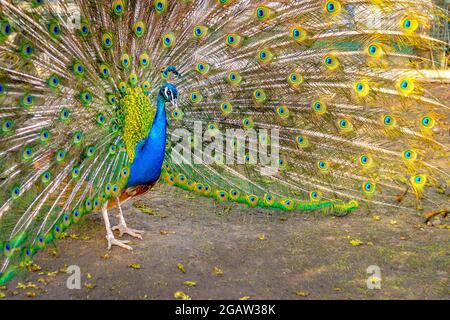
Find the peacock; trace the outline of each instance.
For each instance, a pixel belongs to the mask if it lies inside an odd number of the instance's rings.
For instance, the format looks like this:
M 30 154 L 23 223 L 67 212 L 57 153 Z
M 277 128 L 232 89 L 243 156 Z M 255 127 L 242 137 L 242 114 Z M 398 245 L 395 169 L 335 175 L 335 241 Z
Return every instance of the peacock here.
M 423 212 L 448 212 L 449 158 L 449 108 L 436 87 L 448 89 L 448 43 L 432 36 L 434 31 L 448 23 L 448 14 L 429 0 L 125 0 L 0 0 L 0 286 L 26 270 L 37 253 L 62 236 L 69 227 L 91 213 L 101 213 L 106 227 L 108 250 L 114 245 L 131 250 L 129 243 L 115 238 L 114 231 L 141 239 L 143 232 L 127 226 L 120 204 L 146 193 L 157 183 L 164 183 L 202 196 L 253 207 L 293 212 L 314 211 L 341 216 L 356 211 L 369 212 L 382 209 L 415 214 Z M 118 212 L 118 226 L 111 227 L 108 212 L 115 207 Z

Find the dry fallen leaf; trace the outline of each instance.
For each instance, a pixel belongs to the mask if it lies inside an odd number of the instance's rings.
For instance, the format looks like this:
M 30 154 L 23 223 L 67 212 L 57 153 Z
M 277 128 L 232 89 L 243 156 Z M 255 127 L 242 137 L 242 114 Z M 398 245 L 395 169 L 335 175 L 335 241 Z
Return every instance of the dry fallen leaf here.
M 41 270 L 41 267 L 39 265 L 35 264 L 32 264 L 28 266 L 29 271 L 32 272 L 36 272 Z
M 6 297 L 6 296 L 7 295 L 2 292 L 0 292 L 0 299 L 2 299 Z
M 87 277 L 88 279 L 92 279 L 92 275 L 89 273 L 88 272 Z
M 178 263 L 177 266 L 178 268 L 181 272 L 186 273 L 186 270 L 184 266 L 182 265 L 184 264 Z
M 379 216 L 374 216 L 372 217 L 374 221 L 380 221 L 381 219 L 381 217 Z
M 287 217 L 283 216 L 284 217 L 280 217 L 279 220 L 282 221 L 286 221 L 289 219 Z
M 79 234 L 70 234 L 69 236 L 71 239 L 78 240 L 79 238 Z
M 26 295 L 28 298 L 33 298 L 37 297 L 37 294 L 34 292 L 27 292 Z
M 258 239 L 262 241 L 263 241 L 267 240 L 266 236 L 263 234 L 262 234 L 258 236 Z
M 350 242 L 351 245 L 354 246 L 359 246 L 364 244 L 363 242 L 358 239 L 352 239 Z
M 26 289 L 27 288 L 26 285 L 21 282 L 19 282 L 16 287 L 18 289 Z
M 88 289 L 94 289 L 95 287 L 95 285 L 90 283 L 84 283 L 84 286 Z
M 84 241 L 86 241 L 90 240 L 90 237 L 86 235 L 82 237 L 83 242 Z
M 133 203 L 133 207 L 137 208 L 138 209 L 144 208 L 145 207 L 145 203 L 144 205 L 143 201 L 136 201 Z
M 184 292 L 178 291 L 176 293 L 175 291 L 174 297 L 175 299 L 184 300 L 191 300 L 191 297 L 187 295 Z
M 160 234 L 162 235 L 175 234 L 175 232 L 173 231 L 164 230 L 160 230 Z
M 337 287 L 333 288 L 333 290 L 337 292 L 341 292 L 343 290 L 341 288 Z
M 223 274 L 223 270 L 220 268 L 216 266 L 215 268 L 214 266 L 213 273 L 218 276 L 222 276 Z
M 136 269 L 141 269 L 142 268 L 141 264 L 131 264 L 130 263 L 129 268 Z
M 101 257 L 103 260 L 107 260 L 110 259 L 110 255 L 111 254 L 107 253 Z
M 194 287 L 198 284 L 194 281 L 184 281 L 183 284 L 184 285 L 191 287 Z
M 309 296 L 310 293 L 305 291 L 296 291 L 295 294 L 300 297 L 305 297 Z
M 140 211 L 145 214 L 151 215 L 155 215 L 155 211 L 153 209 L 147 208 L 141 208 Z
M 45 285 L 49 284 L 45 281 L 45 279 L 44 278 L 40 278 L 37 280 L 40 284 L 41 283 Z
M 1 286 L 0 285 L 0 290 L 7 290 L 7 286 L 5 285 Z
M 39 289 L 39 287 L 35 284 L 31 282 L 28 282 L 27 287 L 27 288 L 32 289 Z
M 245 301 L 250 299 L 250 296 L 244 296 L 238 299 L 241 300 Z
M 16 288 L 19 289 L 39 289 L 37 285 L 31 282 L 29 282 L 26 284 L 25 284 L 21 282 L 18 283 Z
M 55 272 L 49 272 L 48 271 L 47 276 L 54 277 L 58 274 L 58 271 L 53 271 Z
M 390 220 L 390 224 L 393 225 L 397 224 L 397 221 L 395 220 Z

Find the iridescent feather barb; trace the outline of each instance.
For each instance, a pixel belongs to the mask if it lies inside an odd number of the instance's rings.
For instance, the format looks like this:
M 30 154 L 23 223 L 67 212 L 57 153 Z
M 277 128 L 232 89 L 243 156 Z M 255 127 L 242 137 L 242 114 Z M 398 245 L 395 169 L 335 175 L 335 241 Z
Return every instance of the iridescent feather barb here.
M 449 83 L 447 41 L 433 37 L 433 31 L 448 22 L 448 15 L 430 1 L 347 0 L 263 1 L 238 0 L 132 1 L 119 0 L 111 1 L 67 0 L 55 1 L 0 1 L 0 247 L 0 283 L 4 283 L 28 264 L 36 253 L 60 236 L 72 224 L 91 212 L 102 211 L 107 228 L 109 244 L 125 245 L 113 238 L 106 210 L 149 190 L 161 174 L 160 181 L 219 200 L 281 210 L 315 210 L 344 215 L 362 206 L 365 212 L 383 207 L 413 213 L 419 209 L 442 210 L 448 202 L 449 110 L 444 97 L 434 89 L 437 83 Z M 229 129 L 278 129 L 280 133 L 280 158 L 275 175 L 261 175 L 261 166 L 249 159 L 253 147 L 247 149 L 246 163 L 229 165 L 224 163 L 176 164 L 173 158 L 177 129 L 192 129 L 199 120 L 208 134 Z M 121 220 L 117 230 L 139 236 Z M 189 147 L 205 147 L 209 144 L 192 137 Z M 231 147 L 236 151 L 246 143 L 235 142 Z M 250 147 L 260 142 L 250 138 Z M 263 142 L 270 146 L 272 141 L 266 137 Z M 166 102 L 168 109 L 166 129 Z

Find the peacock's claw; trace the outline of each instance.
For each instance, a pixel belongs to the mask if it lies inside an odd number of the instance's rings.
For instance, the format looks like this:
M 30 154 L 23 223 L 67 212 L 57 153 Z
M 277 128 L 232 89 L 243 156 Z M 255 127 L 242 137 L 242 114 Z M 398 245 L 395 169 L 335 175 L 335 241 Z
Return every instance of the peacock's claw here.
M 117 240 L 114 236 L 108 235 L 106 237 L 108 241 L 108 250 L 111 250 L 111 247 L 114 245 L 118 246 L 127 250 L 132 251 L 133 249 L 132 247 L 125 244 L 131 242 L 127 240 Z
M 113 231 L 119 230 L 119 237 L 121 237 L 125 234 L 127 234 L 131 236 L 142 240 L 142 238 L 141 234 L 145 232 L 142 230 L 138 230 L 130 228 L 129 229 L 126 225 L 120 224 L 118 225 L 113 227 L 112 230 Z

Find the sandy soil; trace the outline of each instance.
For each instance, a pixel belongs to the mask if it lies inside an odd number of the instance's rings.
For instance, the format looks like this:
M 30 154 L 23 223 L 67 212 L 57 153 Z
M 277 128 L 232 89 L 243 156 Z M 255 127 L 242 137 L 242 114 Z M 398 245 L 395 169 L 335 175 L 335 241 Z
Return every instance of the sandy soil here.
M 323 216 L 321 212 L 299 214 L 249 209 L 243 206 L 218 203 L 210 199 L 195 197 L 183 191 L 167 186 L 159 186 L 154 190 L 138 200 L 126 204 L 123 209 L 130 226 L 146 230 L 142 240 L 133 240 L 134 251 L 128 252 L 117 247 L 107 252 L 104 226 L 100 215 L 93 215 L 68 231 L 68 237 L 49 247 L 35 259 L 35 271 L 15 279 L 0 291 L 5 299 L 173 299 L 175 292 L 182 291 L 193 299 L 238 299 L 243 297 L 257 299 L 450 299 L 448 278 L 450 267 L 450 238 L 445 219 L 439 227 L 427 226 L 421 216 L 359 211 L 344 217 Z M 68 274 L 63 271 L 70 265 L 80 266 L 82 276 L 82 289 L 70 291 L 66 285 Z M 381 274 L 381 290 L 367 289 L 367 268 L 372 265 L 380 266 Z M 196 287 L 186 286 L 185 281 L 196 282 Z M 178 267 L 179 262 L 184 266 L 185 274 Z M 146 213 L 134 206 L 146 207 Z M 223 274 L 213 272 L 216 266 Z

